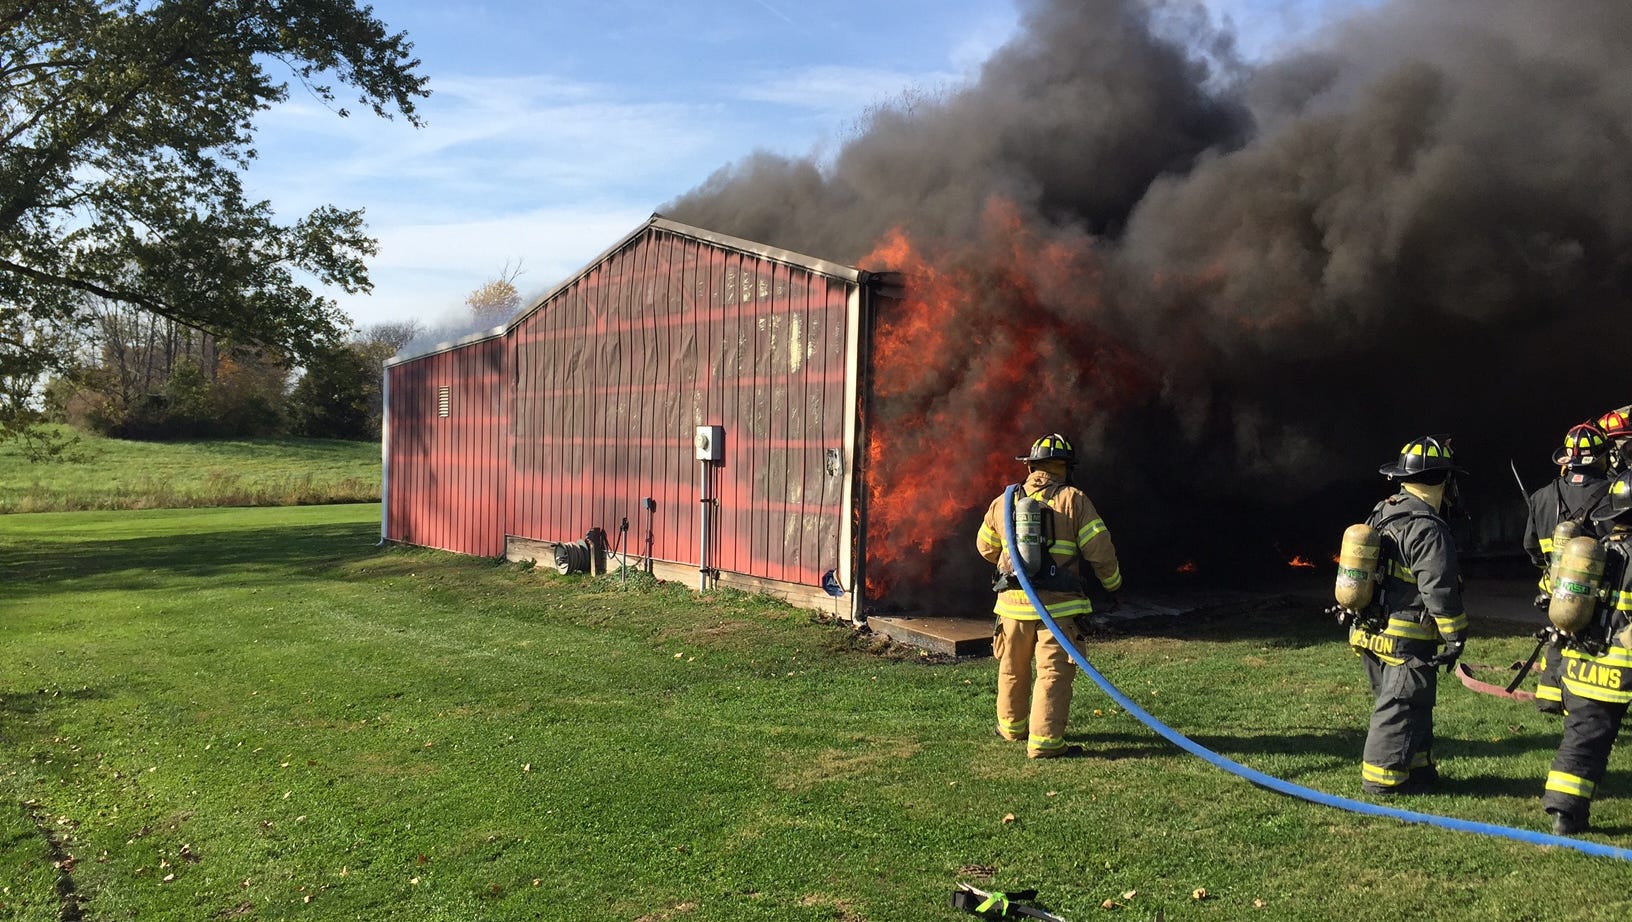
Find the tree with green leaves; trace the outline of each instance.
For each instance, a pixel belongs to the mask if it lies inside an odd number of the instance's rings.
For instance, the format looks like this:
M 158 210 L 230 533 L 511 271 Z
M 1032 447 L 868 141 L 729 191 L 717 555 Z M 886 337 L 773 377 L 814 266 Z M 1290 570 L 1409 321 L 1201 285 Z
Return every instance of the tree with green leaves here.
M 378 116 L 420 124 L 414 104 L 429 93 L 405 33 L 391 34 L 369 7 L 343 0 L 0 0 L 0 383 L 0 436 L 17 433 L 33 419 L 27 402 L 41 376 L 71 363 L 60 332 L 95 323 L 94 301 L 129 304 L 213 335 L 230 344 L 255 344 L 300 362 L 339 342 L 349 324 L 333 301 L 311 290 L 305 276 L 352 293 L 370 290 L 364 259 L 378 252 L 358 210 L 325 205 L 290 223 L 279 223 L 269 202 L 246 200 L 240 177 L 253 158 L 254 116 L 288 98 L 291 80 L 345 116 L 334 85 L 345 85 Z

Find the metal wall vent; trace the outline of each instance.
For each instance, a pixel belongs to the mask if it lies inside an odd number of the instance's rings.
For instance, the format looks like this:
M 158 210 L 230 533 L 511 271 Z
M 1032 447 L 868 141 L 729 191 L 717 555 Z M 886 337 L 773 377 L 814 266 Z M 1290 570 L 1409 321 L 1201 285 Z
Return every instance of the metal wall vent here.
M 437 413 L 438 417 L 445 418 L 450 416 L 451 406 L 451 385 L 443 385 L 438 387 L 437 406 Z

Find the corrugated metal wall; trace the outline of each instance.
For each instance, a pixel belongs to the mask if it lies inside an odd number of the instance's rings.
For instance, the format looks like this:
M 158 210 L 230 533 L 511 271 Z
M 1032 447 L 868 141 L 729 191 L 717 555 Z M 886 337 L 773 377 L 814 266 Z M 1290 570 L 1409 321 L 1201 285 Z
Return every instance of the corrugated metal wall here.
M 388 481 L 385 537 L 396 541 L 481 556 L 501 556 L 504 552 L 504 512 L 509 476 L 507 358 L 508 340 L 497 336 L 393 365 L 385 370 L 389 377 L 388 436 L 385 455 Z M 446 388 L 446 416 L 442 416 L 441 388 Z
M 509 332 L 515 347 L 513 482 L 507 518 L 509 534 L 545 541 L 573 541 L 597 525 L 617 541 L 619 522 L 628 517 L 630 553 L 642 554 L 648 522 L 641 500 L 656 500 L 651 555 L 662 562 L 695 563 L 700 555 L 700 469 L 692 444 L 696 425 L 724 426 L 726 459 L 716 472 L 717 509 L 711 563 L 716 569 L 812 586 L 850 550 L 840 548 L 844 480 L 851 464 L 845 449 L 847 316 L 855 283 L 650 226 L 521 319 Z M 835 452 L 836 469 L 828 469 L 827 452 Z

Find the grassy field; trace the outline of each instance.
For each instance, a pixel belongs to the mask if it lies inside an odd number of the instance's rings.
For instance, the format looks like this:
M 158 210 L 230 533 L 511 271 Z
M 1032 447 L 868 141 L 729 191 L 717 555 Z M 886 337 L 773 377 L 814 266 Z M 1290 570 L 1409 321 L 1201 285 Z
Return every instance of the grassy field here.
M 375 502 L 380 498 L 380 449 L 377 443 L 300 439 L 266 439 L 181 442 L 134 442 L 83 434 L 60 460 L 32 463 L 17 443 L 0 441 L 0 513 L 236 506 L 264 506 Z
M 302 919 L 787 920 L 958 920 L 948 895 L 959 880 L 989 889 L 1033 887 L 1067 919 L 1622 919 L 1632 907 L 1627 863 L 1319 807 L 1256 788 L 1168 745 L 1080 678 L 1069 735 L 1090 757 L 1037 763 L 992 735 L 993 667 L 988 659 L 940 665 L 876 645 L 805 613 L 736 594 L 618 583 L 424 551 L 376 548 L 377 505 L 5 516 L 0 534 L 0 919 Z M 1331 624 L 1301 606 L 1191 620 L 1157 633 L 1102 635 L 1088 654 L 1127 693 L 1178 730 L 1248 766 L 1325 791 L 1355 796 L 1367 697 L 1362 671 Z M 1442 684 L 1438 714 L 1444 793 L 1409 800 L 1412 809 L 1543 831 L 1539 795 L 1560 725 L 1533 710 Z M 1632 771 L 1618 750 L 1594 814 L 1598 842 L 1632 834 Z M 1470 658 L 1504 664 L 1529 652 L 1526 637 L 1484 627 L 1476 629 Z

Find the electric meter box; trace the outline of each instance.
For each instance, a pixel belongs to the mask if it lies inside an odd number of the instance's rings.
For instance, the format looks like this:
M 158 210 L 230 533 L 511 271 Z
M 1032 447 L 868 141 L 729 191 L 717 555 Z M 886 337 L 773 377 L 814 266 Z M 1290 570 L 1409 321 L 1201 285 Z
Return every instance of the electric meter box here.
M 697 460 L 716 462 L 723 461 L 724 443 L 724 431 L 722 426 L 698 426 L 695 431 L 694 442 Z

